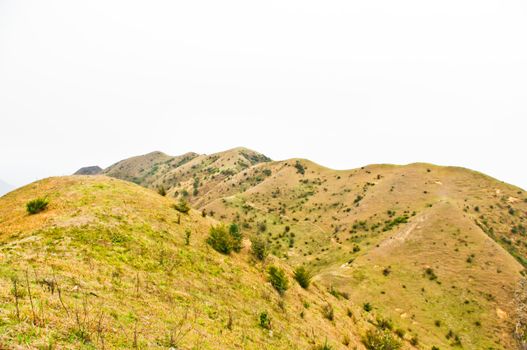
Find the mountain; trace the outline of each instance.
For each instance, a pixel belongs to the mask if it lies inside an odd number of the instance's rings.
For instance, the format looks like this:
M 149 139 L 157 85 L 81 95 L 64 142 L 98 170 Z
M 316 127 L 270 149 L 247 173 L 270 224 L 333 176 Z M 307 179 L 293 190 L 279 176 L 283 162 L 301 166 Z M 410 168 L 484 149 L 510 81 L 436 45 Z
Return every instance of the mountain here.
M 335 171 L 303 159 L 273 161 L 253 151 L 255 161 L 239 163 L 243 148 L 206 156 L 191 156 L 179 165 L 163 166 L 163 160 L 152 160 L 152 167 L 141 167 L 141 172 L 149 175 L 136 182 L 153 189 L 165 187 L 169 196 L 188 198 L 195 208 L 223 221 L 239 223 L 247 234 L 262 235 L 271 243 L 273 254 L 292 266 L 306 265 L 316 273 L 316 280 L 330 290 L 334 288 L 347 294 L 355 304 L 372 304 L 377 316 L 388 318 L 406 333 L 405 338 L 412 340 L 415 336 L 422 348 L 446 348 L 456 343 L 468 348 L 515 348 L 516 328 L 521 307 L 514 303 L 527 266 L 527 194 L 521 189 L 467 169 L 419 163 L 404 166 L 386 165 L 372 165 L 346 171 Z M 126 177 L 115 173 L 106 173 L 111 176 Z
M 191 152 L 178 156 L 169 156 L 161 152 L 154 152 L 141 156 L 130 158 L 119 162 L 104 170 L 103 174 L 133 182 L 149 188 L 166 188 L 170 195 L 174 195 L 192 193 L 191 199 L 195 199 L 198 194 L 207 191 L 231 176 L 260 163 L 272 161 L 267 157 L 254 151 L 242 147 L 209 155 L 201 155 Z M 204 179 L 203 183 L 195 182 L 200 179 Z
M 0 196 L 1 196 L 9 192 L 14 189 L 14 186 L 12 186 L 9 184 L 1 180 L 0 181 Z
M 89 167 L 85 167 L 81 168 L 74 173 L 74 175 L 95 175 L 99 174 L 104 170 L 98 166 L 87 166 Z
M 0 295 L 6 308 L 0 315 L 0 343 L 8 348 L 23 339 L 36 348 L 52 341 L 60 348 L 135 348 L 220 349 L 398 349 L 523 349 L 527 341 L 527 192 L 472 170 L 420 163 L 405 165 L 373 165 L 342 171 L 329 169 L 304 159 L 277 161 L 243 147 L 208 155 L 189 153 L 173 157 L 159 151 L 121 161 L 103 171 L 103 175 L 46 179 L 17 190 L 0 199 L 0 234 L 3 258 L 0 262 Z M 223 256 L 209 246 L 209 228 L 220 223 L 236 223 L 245 237 L 240 252 Z M 269 284 L 269 266 L 282 268 L 290 286 L 282 296 Z M 35 215 L 26 215 L 25 203 L 40 196 L 49 199 L 49 209 Z M 267 242 L 271 254 L 265 262 L 258 262 L 251 252 L 251 242 Z M 301 266 L 313 274 L 311 287 L 303 290 L 293 278 Z M 173 206 L 181 200 L 188 200 L 193 208 L 188 214 L 180 214 Z M 22 290 L 18 299 L 20 317 L 16 316 L 15 280 Z

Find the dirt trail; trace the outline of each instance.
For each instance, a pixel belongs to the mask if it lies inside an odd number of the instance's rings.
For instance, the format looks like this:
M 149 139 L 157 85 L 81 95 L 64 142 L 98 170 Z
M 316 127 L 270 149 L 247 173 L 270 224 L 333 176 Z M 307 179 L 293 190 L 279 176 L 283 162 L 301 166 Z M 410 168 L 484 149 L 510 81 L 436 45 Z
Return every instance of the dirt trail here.
M 379 244 L 376 250 L 384 251 L 392 247 L 402 244 L 412 233 L 416 228 L 428 218 L 428 213 L 422 213 L 414 218 L 411 222 L 407 224 L 394 234 L 394 235 L 387 238 Z

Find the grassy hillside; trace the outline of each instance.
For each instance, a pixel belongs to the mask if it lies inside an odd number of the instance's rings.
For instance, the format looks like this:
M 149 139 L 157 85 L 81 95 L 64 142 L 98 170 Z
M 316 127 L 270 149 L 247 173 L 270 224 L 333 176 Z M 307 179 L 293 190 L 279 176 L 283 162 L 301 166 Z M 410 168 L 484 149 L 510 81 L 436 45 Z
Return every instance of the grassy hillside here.
M 45 347 L 50 341 L 58 348 L 100 348 L 257 349 L 493 349 L 519 349 L 527 343 L 527 298 L 525 293 L 527 258 L 527 192 L 468 169 L 419 163 L 404 166 L 374 165 L 343 171 L 332 170 L 301 158 L 277 162 L 249 149 L 239 148 L 210 155 L 187 154 L 175 157 L 156 152 L 122 161 L 103 171 L 107 175 L 140 184 L 144 187 L 103 176 L 47 179 L 18 190 L 0 199 L 0 243 L 2 247 L 0 295 L 4 308 L 0 316 L 0 340 L 9 345 Z M 244 236 L 241 252 L 223 256 L 206 243 L 210 227 L 221 222 L 238 224 Z M 269 283 L 267 270 L 271 265 L 281 267 L 289 280 L 289 289 L 281 296 Z M 37 197 L 48 197 L 50 208 L 36 215 L 27 215 L 24 204 Z M 271 254 L 263 264 L 254 257 L 248 237 L 268 246 Z M 311 272 L 313 284 L 306 291 L 292 278 L 301 266 Z M 181 198 L 190 201 L 194 209 L 183 215 L 172 207 Z M 271 318 L 271 327 L 264 316 Z
M 192 202 L 204 195 L 217 184 L 230 177 L 256 164 L 271 161 L 266 156 L 245 148 L 237 148 L 209 155 L 199 155 L 195 153 L 189 153 L 176 157 L 172 157 L 159 152 L 154 152 L 146 155 L 130 158 L 117 163 L 104 171 L 106 175 L 134 182 L 143 186 L 158 190 L 162 188 L 172 195 L 185 197 Z
M 441 348 L 455 347 L 508 349 L 517 346 L 514 336 L 520 308 L 513 300 L 527 263 L 527 195 L 523 190 L 467 169 L 420 164 L 404 166 L 374 165 L 347 171 L 334 171 L 301 158 L 277 162 L 258 162 L 218 178 L 202 175 L 209 164 L 201 160 L 185 174 L 200 185 L 192 197 L 195 206 L 219 220 L 237 222 L 247 232 L 264 237 L 270 243 L 273 254 L 292 266 L 305 265 L 317 272 L 316 280 L 327 289 L 335 288 L 346 292 L 358 306 L 365 303 L 373 305 L 374 310 L 398 325 L 404 334 L 403 338 L 424 349 L 434 346 Z M 180 197 L 187 194 L 174 189 L 170 196 Z
M 76 176 L 42 180 L 15 191 L 0 199 L 0 343 L 2 348 L 67 349 L 165 349 L 170 347 L 181 349 L 318 349 L 326 340 L 333 350 L 357 346 L 362 349 L 360 339 L 372 325 L 368 321 L 372 316 L 350 300 L 336 297 L 317 281 L 304 291 L 292 278 L 292 268 L 270 255 L 265 263 L 257 262 L 248 251 L 246 239 L 240 253 L 223 255 L 215 251 L 205 242 L 210 228 L 216 221 L 193 210 L 186 214 L 181 214 L 173 208 L 174 201 L 134 184 L 101 176 Z M 268 282 L 266 269 L 271 265 L 283 267 L 289 280 L 289 288 L 282 297 Z M 36 198 L 46 198 L 50 205 L 43 211 L 30 216 L 26 210 L 26 203 Z

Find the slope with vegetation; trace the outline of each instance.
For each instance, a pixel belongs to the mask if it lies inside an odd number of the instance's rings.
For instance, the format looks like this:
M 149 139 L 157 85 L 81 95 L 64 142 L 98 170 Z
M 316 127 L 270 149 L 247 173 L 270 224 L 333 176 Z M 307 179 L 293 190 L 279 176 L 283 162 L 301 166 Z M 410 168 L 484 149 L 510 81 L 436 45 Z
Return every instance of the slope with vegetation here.
M 177 201 L 131 183 L 102 176 L 76 176 L 41 180 L 0 198 L 0 348 L 77 349 L 343 349 L 353 346 L 362 347 L 361 338 L 368 326 L 368 313 L 347 298 L 337 297 L 317 281 L 301 286 L 293 280 L 294 272 L 290 265 L 265 252 L 265 246 L 252 245 L 236 225 L 225 226 L 195 209 L 178 211 Z M 231 249 L 219 249 L 214 238 L 221 237 Z
M 520 293 L 527 265 L 527 195 L 523 190 L 467 169 L 426 164 L 413 164 L 405 166 L 373 165 L 346 171 L 332 170 L 303 159 L 273 162 L 263 157 L 242 167 L 234 167 L 236 160 L 228 166 L 232 171 L 210 170 L 215 161 L 224 164 L 241 150 L 237 149 L 210 156 L 202 156 L 183 169 L 168 172 L 155 183 L 167 184 L 168 196 L 188 198 L 203 215 L 225 222 L 235 222 L 245 234 L 255 236 L 258 243 L 288 266 L 308 268 L 314 275 L 313 279 L 338 300 L 347 300 L 362 311 L 369 326 L 360 330 L 364 346 L 392 334 L 406 345 L 424 349 L 437 348 L 481 348 L 510 349 L 518 346 L 518 339 L 525 336 L 525 323 L 521 316 L 525 306 L 514 297 Z

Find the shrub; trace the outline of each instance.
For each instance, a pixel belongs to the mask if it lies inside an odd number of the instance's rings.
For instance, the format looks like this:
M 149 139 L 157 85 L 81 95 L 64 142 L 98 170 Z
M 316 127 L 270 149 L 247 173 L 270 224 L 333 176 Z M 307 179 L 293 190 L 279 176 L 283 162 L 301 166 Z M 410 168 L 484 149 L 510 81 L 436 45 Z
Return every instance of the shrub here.
M 240 252 L 242 248 L 242 244 L 243 236 L 240 230 L 238 225 L 234 223 L 232 223 L 229 227 L 229 233 L 231 236 L 233 243 L 233 250 L 236 252 Z
M 49 201 L 45 198 L 38 198 L 33 200 L 32 200 L 26 204 L 26 208 L 27 212 L 31 215 L 39 213 L 43 211 L 48 207 Z
M 259 316 L 259 324 L 261 328 L 267 329 L 271 329 L 271 322 L 270 318 L 267 313 L 267 312 L 263 311 L 265 312 L 261 312 Z
M 334 319 L 334 310 L 332 305 L 328 303 L 329 304 L 324 305 L 323 310 L 322 308 L 322 313 L 325 318 L 331 321 L 335 320 Z
M 232 237 L 224 225 L 219 225 L 210 227 L 209 236 L 207 239 L 207 243 L 214 249 L 219 252 L 223 254 L 229 254 L 232 252 L 234 244 Z
M 185 232 L 185 245 L 190 245 L 191 231 L 190 229 L 186 229 Z
M 334 286 L 331 286 L 329 290 L 329 293 L 335 297 L 335 298 L 340 299 L 341 297 L 345 299 L 349 300 L 350 296 L 349 297 L 349 293 L 345 292 L 342 292 L 334 288 Z
M 418 342 L 418 338 L 417 336 L 413 336 L 410 340 L 411 341 L 409 341 L 411 345 L 415 346 L 418 345 L 419 341 Z
M 363 308 L 366 312 L 370 312 L 373 308 L 371 304 L 368 302 L 367 302 L 363 304 Z
M 269 246 L 266 240 L 256 236 L 255 236 L 251 238 L 251 251 L 254 256 L 259 260 L 261 261 L 265 260 L 268 255 L 269 251 Z
M 366 349 L 371 350 L 396 350 L 401 348 L 401 344 L 390 332 L 377 330 L 375 331 L 369 330 L 366 334 L 362 339 L 363 344 L 365 345 Z
M 432 268 L 426 268 L 425 271 L 425 275 L 430 279 L 428 280 L 434 281 L 432 280 L 437 280 L 438 277 L 437 276 Z
M 166 190 L 164 186 L 160 186 L 157 191 L 159 195 L 160 194 L 162 196 L 166 196 L 167 192 L 166 194 Z
M 296 161 L 295 166 L 296 169 L 298 174 L 304 175 L 305 173 L 305 169 L 303 165 L 298 161 Z
M 178 211 L 182 213 L 187 213 L 190 211 L 190 207 L 187 201 L 183 198 L 181 198 L 178 203 L 174 205 L 174 208 Z
M 392 330 L 393 328 L 393 324 L 391 320 L 390 319 L 386 319 L 379 317 L 378 317 L 376 321 L 377 321 L 377 326 L 379 329 L 386 330 Z
M 278 292 L 282 296 L 288 288 L 288 284 L 289 284 L 287 277 L 285 273 L 282 269 L 279 268 L 274 266 L 270 266 L 268 269 L 268 280 L 271 284 Z
M 403 329 L 399 328 L 397 328 L 394 332 L 399 338 L 404 339 L 405 333 L 405 331 Z
M 307 289 L 309 286 L 311 282 L 312 275 L 311 274 L 308 270 L 303 267 L 298 267 L 294 272 L 294 277 L 295 279 L 302 288 Z
M 259 232 L 263 232 L 262 233 L 266 231 L 267 230 L 267 226 L 265 221 L 258 223 L 258 228 Z
M 388 231 L 397 226 L 404 223 L 407 223 L 409 218 L 408 217 L 407 215 L 403 215 L 405 216 L 400 216 L 395 218 L 395 219 L 386 222 L 384 227 L 383 228 L 383 232 L 384 232 Z

